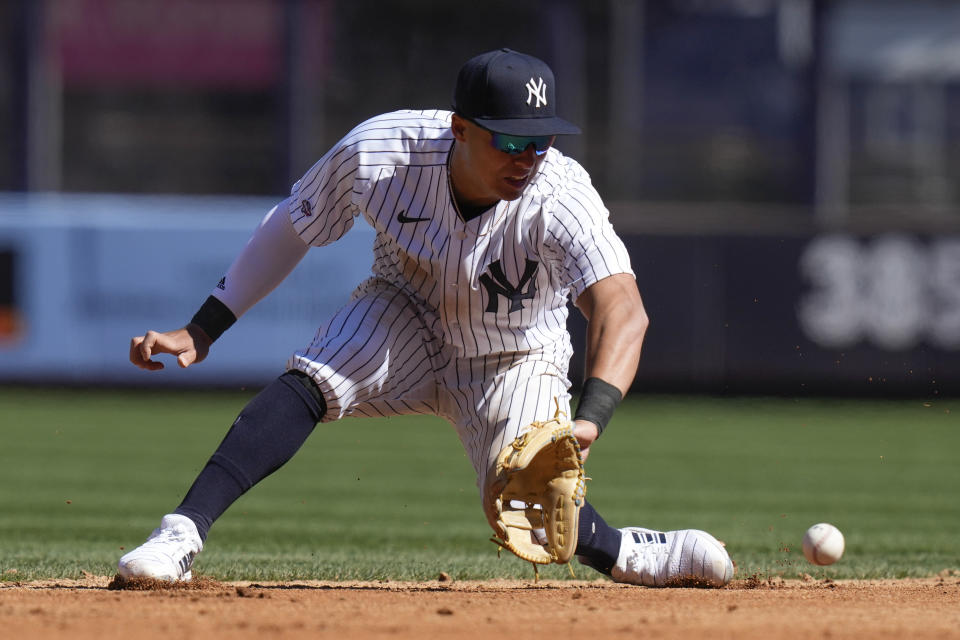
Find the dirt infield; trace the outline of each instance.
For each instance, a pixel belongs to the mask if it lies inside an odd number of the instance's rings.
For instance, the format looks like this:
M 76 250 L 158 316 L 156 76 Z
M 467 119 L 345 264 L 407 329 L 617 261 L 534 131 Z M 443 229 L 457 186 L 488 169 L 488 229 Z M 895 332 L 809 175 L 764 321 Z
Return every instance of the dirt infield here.
M 456 636 L 457 640 L 521 637 L 566 637 L 615 638 L 960 638 L 960 576 L 953 573 L 936 578 L 917 580 L 853 581 L 756 579 L 737 580 L 722 590 L 636 588 L 605 582 L 504 581 L 460 582 L 447 579 L 420 583 L 367 582 L 223 583 L 202 579 L 186 588 L 151 589 L 149 584 L 119 590 L 108 577 L 23 583 L 0 582 L 0 636 L 7 638 L 69 638 L 73 640 L 120 638 L 237 638 L 354 638 L 425 639 Z

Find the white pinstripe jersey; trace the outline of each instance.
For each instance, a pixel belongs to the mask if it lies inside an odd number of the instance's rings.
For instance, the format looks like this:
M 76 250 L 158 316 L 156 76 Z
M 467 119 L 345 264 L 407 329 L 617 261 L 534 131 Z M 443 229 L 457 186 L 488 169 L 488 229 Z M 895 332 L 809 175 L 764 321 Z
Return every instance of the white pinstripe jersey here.
M 338 239 L 352 226 L 355 216 L 362 215 L 375 230 L 373 275 L 398 287 L 419 304 L 428 328 L 462 358 L 505 352 L 538 351 L 547 359 L 570 358 L 570 345 L 566 325 L 568 297 L 575 299 L 586 287 L 614 273 L 632 273 L 628 253 L 609 222 L 607 210 L 582 167 L 555 149 L 549 150 L 537 174 L 517 201 L 502 201 L 478 217 L 464 222 L 454 207 L 448 183 L 448 155 L 454 142 L 449 111 L 397 111 L 373 118 L 359 125 L 318 161 L 292 188 L 290 213 L 296 231 L 308 245 L 322 246 Z

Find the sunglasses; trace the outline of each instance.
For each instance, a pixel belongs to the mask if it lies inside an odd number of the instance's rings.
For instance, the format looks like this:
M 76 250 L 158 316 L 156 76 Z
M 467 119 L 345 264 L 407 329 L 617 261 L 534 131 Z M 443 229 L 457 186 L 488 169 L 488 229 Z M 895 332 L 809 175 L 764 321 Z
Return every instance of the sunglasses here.
M 533 145 L 536 156 L 540 157 L 546 154 L 550 147 L 554 144 L 556 135 L 538 136 L 521 136 L 511 135 L 494 132 L 474 121 L 470 120 L 475 125 L 489 132 L 492 135 L 491 144 L 497 150 L 513 155 L 524 153 L 529 146 Z
M 536 156 L 544 156 L 554 143 L 556 136 L 518 136 L 499 133 L 491 132 L 492 136 L 491 142 L 492 146 L 500 151 L 513 155 L 524 153 L 529 146 L 533 145 Z

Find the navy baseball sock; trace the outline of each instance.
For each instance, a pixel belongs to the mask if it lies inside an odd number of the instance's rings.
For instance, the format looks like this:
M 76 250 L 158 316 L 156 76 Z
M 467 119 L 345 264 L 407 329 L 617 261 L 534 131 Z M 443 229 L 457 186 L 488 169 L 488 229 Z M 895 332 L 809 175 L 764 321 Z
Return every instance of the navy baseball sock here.
M 298 371 L 288 371 L 270 384 L 247 404 L 191 487 L 184 499 L 175 512 L 190 518 L 196 525 L 201 538 L 205 540 L 212 524 L 233 502 L 258 482 L 280 468 L 298 451 L 326 410 L 322 396 L 310 378 Z
M 575 552 L 581 563 L 591 567 L 608 576 L 618 557 L 621 543 L 621 531 L 609 526 L 589 503 L 585 502 L 580 511 L 578 533 L 578 544 Z

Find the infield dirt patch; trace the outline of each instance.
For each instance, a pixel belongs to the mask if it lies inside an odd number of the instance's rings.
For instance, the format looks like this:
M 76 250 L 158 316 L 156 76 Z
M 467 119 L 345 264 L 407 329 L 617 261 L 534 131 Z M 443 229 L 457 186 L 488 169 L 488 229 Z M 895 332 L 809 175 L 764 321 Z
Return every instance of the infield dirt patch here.
M 721 590 L 637 588 L 604 581 L 432 581 L 416 583 L 361 582 L 224 583 L 202 578 L 187 587 L 152 589 L 150 583 L 117 591 L 110 577 L 0 584 L 0 636 L 7 638 L 69 638 L 73 640 L 120 638 L 204 638 L 356 638 L 425 639 L 456 636 L 458 640 L 518 637 L 658 638 L 960 638 L 960 577 L 952 574 L 930 579 L 875 581 L 797 581 L 741 579 Z

